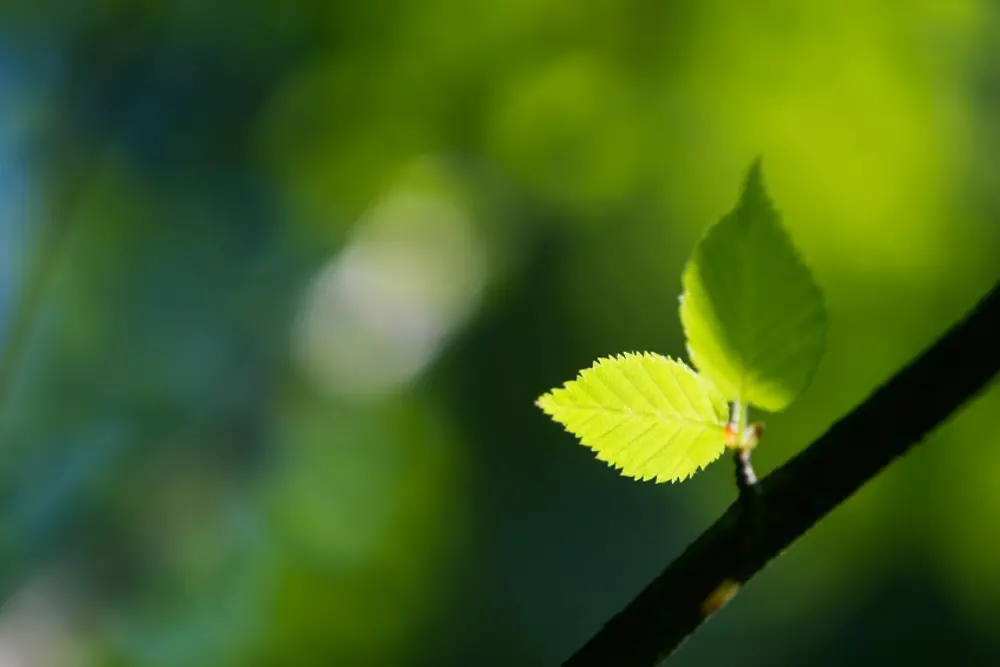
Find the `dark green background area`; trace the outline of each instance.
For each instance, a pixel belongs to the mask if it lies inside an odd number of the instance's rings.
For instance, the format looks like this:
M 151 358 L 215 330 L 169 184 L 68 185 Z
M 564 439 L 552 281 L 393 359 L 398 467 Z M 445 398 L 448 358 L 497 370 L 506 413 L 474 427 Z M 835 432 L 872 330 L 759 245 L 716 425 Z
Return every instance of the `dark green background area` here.
M 705 228 L 732 207 L 748 163 L 762 153 L 770 192 L 825 294 L 830 321 L 827 351 L 810 388 L 787 412 L 772 416 L 755 461 L 764 474 L 804 446 L 959 317 L 995 280 L 1000 258 L 999 12 L 985 0 L 890 2 L 517 0 L 235 3 L 91 0 L 59 3 L 7 2 L 0 6 L 0 350 L 12 351 L 0 376 L 0 656 L 32 667 L 421 666 L 546 666 L 567 657 L 725 508 L 735 495 L 729 464 L 719 462 L 681 485 L 642 484 L 616 475 L 532 405 L 536 397 L 602 356 L 636 349 L 686 357 L 676 306 L 683 263 Z M 1000 664 L 1000 395 L 994 388 L 807 535 L 683 647 L 676 665 Z

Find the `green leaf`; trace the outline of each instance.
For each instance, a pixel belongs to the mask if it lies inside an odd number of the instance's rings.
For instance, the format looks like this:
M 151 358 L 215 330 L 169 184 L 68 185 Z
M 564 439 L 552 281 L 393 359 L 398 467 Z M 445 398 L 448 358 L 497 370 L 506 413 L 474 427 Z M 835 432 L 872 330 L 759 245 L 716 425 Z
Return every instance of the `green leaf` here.
M 724 430 L 728 409 L 725 399 L 713 386 L 681 362 L 652 353 L 628 354 L 599 359 L 591 368 L 582 371 L 575 380 L 542 396 L 535 404 L 596 452 L 598 458 L 618 468 L 626 475 L 644 480 L 655 478 L 657 482 L 683 480 L 719 457 L 724 449 Z
M 738 206 L 706 232 L 684 270 L 680 313 L 692 362 L 702 375 L 712 381 L 727 398 L 774 412 L 784 409 L 806 388 L 823 352 L 827 325 L 822 296 L 806 265 L 800 258 L 766 192 L 759 158 L 750 168 Z

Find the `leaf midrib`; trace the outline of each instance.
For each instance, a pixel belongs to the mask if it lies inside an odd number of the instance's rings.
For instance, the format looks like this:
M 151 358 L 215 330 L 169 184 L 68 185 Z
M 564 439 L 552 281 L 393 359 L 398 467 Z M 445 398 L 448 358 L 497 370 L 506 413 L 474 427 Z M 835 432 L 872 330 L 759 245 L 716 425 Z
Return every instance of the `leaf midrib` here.
M 609 413 L 651 419 L 664 423 L 679 423 L 708 429 L 713 427 L 722 426 L 722 422 L 712 421 L 701 421 L 692 419 L 688 417 L 668 417 L 661 411 L 637 410 L 630 408 L 589 407 L 569 406 L 560 406 L 562 411 L 576 411 L 586 413 Z

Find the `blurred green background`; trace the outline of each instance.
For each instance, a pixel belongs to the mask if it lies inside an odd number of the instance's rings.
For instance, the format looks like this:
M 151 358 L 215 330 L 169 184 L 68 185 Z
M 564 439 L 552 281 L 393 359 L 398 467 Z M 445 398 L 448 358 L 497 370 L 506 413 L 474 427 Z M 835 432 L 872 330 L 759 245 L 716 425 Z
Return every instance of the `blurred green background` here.
M 450 666 L 548 666 L 568 656 L 722 511 L 735 496 L 729 464 L 719 463 L 680 486 L 634 483 L 597 461 L 531 403 L 599 356 L 633 349 L 684 355 L 676 305 L 681 267 L 703 229 L 733 206 L 746 165 L 761 152 L 771 192 L 827 297 L 831 326 L 828 349 L 810 390 L 785 414 L 767 417 L 769 430 L 755 461 L 764 474 L 800 449 L 962 315 L 996 279 L 1000 251 L 1000 5 L 984 0 L 856 1 L 501 0 L 246 3 L 233 0 L 83 0 L 49 3 L 8 0 L 0 6 L 0 583 L 0 663 L 3 667 Z M 1000 664 L 1000 393 L 994 388 L 812 531 L 684 646 L 675 665 Z

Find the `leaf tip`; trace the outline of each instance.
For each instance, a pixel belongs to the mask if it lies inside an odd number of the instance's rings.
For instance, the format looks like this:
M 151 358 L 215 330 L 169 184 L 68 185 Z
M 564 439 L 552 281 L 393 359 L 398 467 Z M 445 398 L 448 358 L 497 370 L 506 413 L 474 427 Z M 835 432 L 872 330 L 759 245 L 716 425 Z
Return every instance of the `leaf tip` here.
M 753 160 L 748 168 L 744 182 L 743 190 L 740 202 L 740 207 L 745 207 L 754 204 L 764 204 L 770 207 L 770 199 L 765 184 L 763 172 L 763 158 L 759 153 Z
M 552 392 L 546 392 L 540 396 L 534 401 L 534 405 L 547 414 L 552 415 L 553 402 L 554 398 Z

